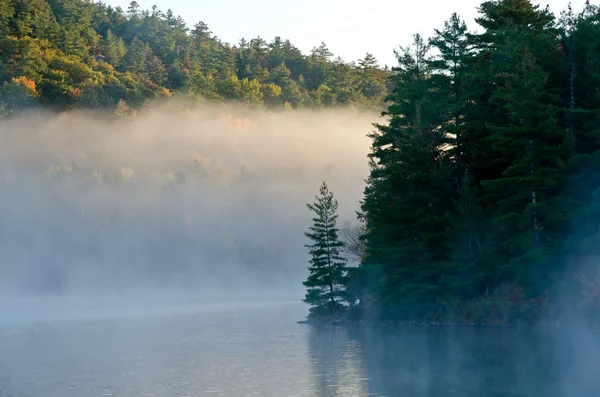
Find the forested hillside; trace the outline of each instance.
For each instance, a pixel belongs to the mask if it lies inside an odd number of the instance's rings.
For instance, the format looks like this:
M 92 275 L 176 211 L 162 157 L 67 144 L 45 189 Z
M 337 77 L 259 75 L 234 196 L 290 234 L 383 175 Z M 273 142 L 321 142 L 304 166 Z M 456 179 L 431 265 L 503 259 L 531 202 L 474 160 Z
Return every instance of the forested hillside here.
M 349 233 L 352 251 L 362 250 L 360 267 L 348 269 L 347 290 L 351 317 L 393 320 L 418 320 L 505 324 L 562 319 L 572 315 L 582 320 L 580 309 L 600 310 L 600 268 L 598 264 L 600 249 L 600 7 L 587 3 L 582 11 L 566 10 L 558 17 L 527 0 L 490 0 L 479 6 L 478 32 L 469 32 L 464 21 L 456 13 L 429 39 L 415 34 L 413 43 L 397 52 L 398 66 L 393 69 L 393 88 L 386 113 L 390 123 L 381 123 L 371 135 L 370 173 L 359 215 L 363 228 Z M 329 279 L 345 280 L 342 274 Z
M 324 43 L 305 56 L 288 41 L 278 37 L 269 43 L 262 39 L 242 40 L 234 47 L 216 38 L 204 22 L 198 22 L 190 30 L 181 18 L 170 11 L 162 12 L 155 7 L 142 11 L 134 0 L 126 11 L 97 2 L 74 0 L 0 0 L 0 108 L 4 114 L 20 109 L 35 106 L 61 110 L 79 108 L 109 108 L 124 112 L 140 107 L 149 100 L 179 94 L 212 101 L 237 101 L 248 104 L 290 108 L 350 105 L 361 107 L 379 108 L 388 92 L 386 84 L 390 72 L 379 68 L 374 57 L 368 54 L 356 64 L 349 64 L 334 58 Z
M 270 44 L 258 38 L 232 45 L 220 41 L 202 21 L 190 28 L 170 11 L 141 10 L 135 1 L 125 10 L 82 0 L 0 0 L 0 116 L 28 109 L 102 109 L 123 116 L 155 100 L 179 95 L 194 101 L 234 102 L 280 109 L 350 106 L 383 110 L 387 97 L 386 117 L 372 134 L 371 170 L 360 211 L 362 259 L 359 267 L 350 269 L 345 285 L 351 316 L 390 319 L 455 319 L 501 323 L 538 321 L 551 308 L 572 308 L 600 297 L 597 262 L 600 249 L 600 7 L 588 3 L 583 10 L 568 10 L 557 16 L 527 0 L 490 0 L 479 6 L 478 32 L 469 32 L 463 20 L 455 14 L 429 39 L 415 34 L 413 43 L 397 51 L 398 65 L 392 70 L 381 69 L 370 53 L 356 64 L 335 59 L 323 43 L 306 56 L 289 42 L 276 37 Z
M 392 120 L 372 133 L 371 175 L 367 185 L 361 215 L 365 222 L 364 242 L 366 249 L 360 270 L 364 307 L 376 310 L 386 318 L 404 319 L 415 318 L 443 319 L 456 314 L 469 321 L 485 320 L 495 322 L 534 321 L 558 300 L 575 305 L 586 296 L 597 296 L 598 284 L 584 279 L 586 271 L 596 272 L 600 244 L 600 162 L 600 7 L 588 4 L 583 11 L 567 10 L 558 17 L 526 0 L 495 0 L 484 2 L 479 9 L 479 33 L 470 33 L 458 15 L 453 15 L 429 41 L 416 34 L 413 44 L 399 51 L 388 115 Z

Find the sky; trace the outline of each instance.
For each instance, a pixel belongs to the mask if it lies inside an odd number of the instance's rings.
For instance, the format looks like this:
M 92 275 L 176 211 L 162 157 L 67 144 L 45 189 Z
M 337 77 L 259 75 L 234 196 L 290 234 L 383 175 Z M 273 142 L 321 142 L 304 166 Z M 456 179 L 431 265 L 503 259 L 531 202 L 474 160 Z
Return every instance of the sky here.
M 259 36 L 268 41 L 277 36 L 288 39 L 305 53 L 324 42 L 334 54 L 347 61 L 359 60 L 368 52 L 373 53 L 382 65 L 395 66 L 394 49 L 409 44 L 414 33 L 430 36 L 436 28 L 441 28 L 452 12 L 457 12 L 467 23 L 471 29 L 477 28 L 474 19 L 477 15 L 477 7 L 483 0 L 463 0 L 459 1 L 437 0 L 414 0 L 410 1 L 384 0 L 357 1 L 327 0 L 284 1 L 278 0 L 236 0 L 222 1 L 216 0 L 199 2 L 187 0 L 137 0 L 142 9 L 150 9 L 155 3 L 161 11 L 171 8 L 176 15 L 181 15 L 190 27 L 199 21 L 204 21 L 218 38 L 234 45 L 243 37 L 247 39 Z M 568 6 L 568 1 L 564 0 L 533 1 L 543 6 L 549 5 L 551 10 L 557 14 Z M 130 0 L 108 0 L 107 3 L 114 6 L 119 5 L 126 9 Z M 586 0 L 572 0 L 575 11 L 580 9 Z

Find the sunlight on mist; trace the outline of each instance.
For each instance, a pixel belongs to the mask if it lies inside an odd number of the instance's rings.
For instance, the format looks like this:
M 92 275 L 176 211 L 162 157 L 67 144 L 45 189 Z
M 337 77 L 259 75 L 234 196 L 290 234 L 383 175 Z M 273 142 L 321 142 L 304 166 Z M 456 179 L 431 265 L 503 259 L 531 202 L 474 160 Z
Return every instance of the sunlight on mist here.
M 368 171 L 367 158 L 370 142 L 367 136 L 380 116 L 355 110 L 285 111 L 274 113 L 229 105 L 204 105 L 193 110 L 173 101 L 127 118 L 105 118 L 93 113 L 69 113 L 58 115 L 30 115 L 0 123 L 0 183 L 3 188 L 0 210 L 1 264 L 3 276 L 0 282 L 0 289 L 9 294 L 100 293 L 140 289 L 167 290 L 254 291 L 300 291 L 307 264 L 304 233 L 312 218 L 304 204 L 312 200 L 321 182 L 326 179 L 340 202 L 340 221 L 355 219 Z

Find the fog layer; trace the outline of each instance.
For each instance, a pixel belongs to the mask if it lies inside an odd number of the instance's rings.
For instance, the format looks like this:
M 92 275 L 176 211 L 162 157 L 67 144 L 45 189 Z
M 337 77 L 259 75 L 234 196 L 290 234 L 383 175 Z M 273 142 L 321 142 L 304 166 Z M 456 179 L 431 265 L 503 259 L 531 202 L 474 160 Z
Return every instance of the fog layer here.
M 308 259 L 303 234 L 312 219 L 304 203 L 312 201 L 321 182 L 325 179 L 340 201 L 340 221 L 354 218 L 368 173 L 367 157 L 371 124 L 379 119 L 377 114 L 349 110 L 269 112 L 215 104 L 192 110 L 173 102 L 126 118 L 104 118 L 96 114 L 27 115 L 0 123 L 0 257 L 0 290 L 7 294 L 32 295 L 129 293 L 133 291 L 204 291 L 211 294 L 246 291 L 300 293 Z

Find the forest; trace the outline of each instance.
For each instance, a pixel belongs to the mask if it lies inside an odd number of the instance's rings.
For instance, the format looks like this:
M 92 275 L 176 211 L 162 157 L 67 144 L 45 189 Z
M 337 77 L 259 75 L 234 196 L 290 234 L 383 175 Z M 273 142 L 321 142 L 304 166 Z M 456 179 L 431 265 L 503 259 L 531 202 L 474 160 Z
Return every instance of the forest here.
M 358 217 L 362 225 L 350 232 L 350 242 L 359 248 L 360 264 L 357 268 L 339 265 L 339 231 L 332 225 L 326 227 L 337 205 L 326 193 L 310 206 L 320 205 L 314 227 L 307 235 L 317 243 L 310 245 L 312 257 L 305 301 L 314 306 L 311 313 L 329 316 L 338 310 L 318 311 L 325 307 L 346 307 L 345 315 L 352 319 L 373 319 L 407 322 L 420 321 L 477 324 L 530 324 L 555 321 L 579 321 L 598 311 L 600 230 L 600 7 L 587 3 L 582 11 L 568 8 L 557 16 L 527 0 L 491 0 L 479 5 L 478 32 L 470 32 L 461 17 L 455 14 L 429 39 L 416 34 L 411 44 L 397 51 L 398 64 L 392 71 L 392 88 L 384 114 L 390 122 L 380 123 L 371 135 L 370 172 Z M 328 254 L 329 268 L 319 265 Z
M 0 0 L 0 109 L 4 116 L 17 110 L 39 108 L 59 110 L 78 109 L 109 109 L 119 114 L 126 115 L 154 100 L 177 95 L 196 100 L 240 102 L 248 105 L 290 109 L 341 106 L 381 109 L 388 90 L 389 71 L 379 67 L 373 55 L 368 54 L 357 63 L 346 63 L 332 54 L 323 42 L 306 56 L 288 40 L 277 37 L 269 43 L 259 37 L 247 41 L 243 39 L 233 46 L 218 39 L 204 22 L 198 22 L 190 30 L 182 19 L 169 10 L 165 13 L 154 7 L 150 10 L 141 10 L 138 2 L 132 1 L 126 11 L 100 2 L 73 0 Z
M 278 37 L 269 42 L 259 37 L 233 45 L 220 41 L 203 21 L 189 29 L 181 17 L 156 9 L 142 10 L 134 0 L 126 10 L 99 2 L 76 0 L 0 0 L 0 117 L 10 120 L 23 112 L 46 110 L 64 112 L 86 108 L 116 116 L 131 116 L 157 102 L 177 97 L 193 102 L 239 103 L 249 107 L 286 110 L 348 107 L 381 111 L 383 118 L 371 133 L 370 172 L 358 214 L 359 227 L 334 232 L 336 288 L 328 281 L 336 299 L 344 302 L 344 318 L 401 321 L 443 321 L 497 324 L 533 323 L 552 318 L 566 319 L 582 310 L 599 311 L 600 285 L 600 61 L 600 7 L 587 2 L 581 11 L 568 7 L 558 15 L 527 0 L 489 0 L 478 6 L 477 31 L 469 31 L 464 20 L 455 13 L 429 39 L 415 33 L 412 43 L 396 51 L 398 64 L 393 69 L 381 68 L 371 53 L 354 64 L 334 57 L 323 42 L 306 56 L 289 41 Z M 46 170 L 54 180 L 77 172 L 77 163 Z M 337 239 L 345 240 L 344 253 L 351 252 L 358 258 L 359 266 L 344 266 Z M 168 182 L 175 187 L 185 183 L 185 175 L 179 173 Z M 130 179 L 131 170 L 122 168 L 114 180 Z M 325 262 L 318 258 L 310 266 L 322 266 Z M 313 276 L 311 289 L 320 282 Z
M 306 55 L 288 41 L 277 37 L 269 44 L 259 37 L 233 46 L 216 38 L 202 21 L 190 28 L 171 11 L 143 10 L 133 1 L 126 11 L 96 2 L 76 0 L 0 0 L 0 191 L 0 275 L 0 292 L 46 294 L 146 288 L 219 291 L 222 295 L 244 288 L 288 290 L 299 283 L 304 271 L 302 235 L 289 226 L 303 221 L 293 214 L 294 200 L 311 186 L 310 178 L 318 173 L 337 174 L 329 162 L 339 163 L 344 156 L 346 172 L 356 175 L 354 163 L 364 170 L 367 147 L 365 134 L 389 91 L 391 70 L 380 67 L 370 53 L 357 63 L 346 63 L 332 55 L 324 43 Z M 348 147 L 338 156 L 329 149 L 342 139 Z M 321 151 L 330 151 L 328 156 L 315 156 Z M 319 148 L 307 153 L 312 144 Z

